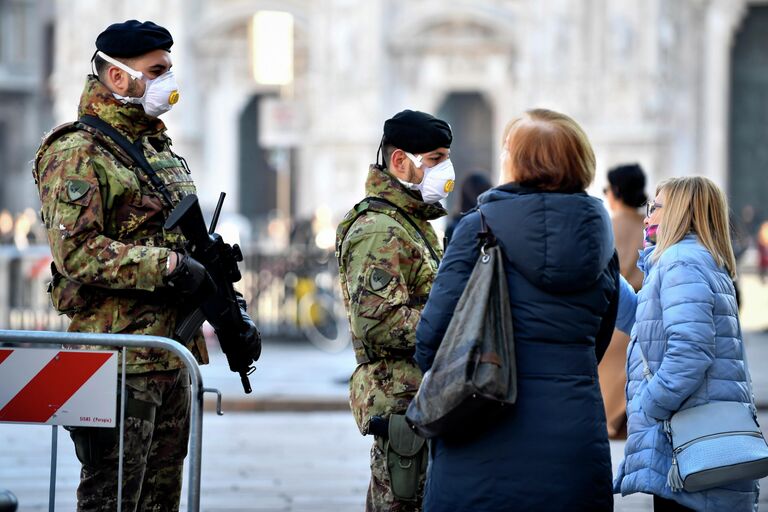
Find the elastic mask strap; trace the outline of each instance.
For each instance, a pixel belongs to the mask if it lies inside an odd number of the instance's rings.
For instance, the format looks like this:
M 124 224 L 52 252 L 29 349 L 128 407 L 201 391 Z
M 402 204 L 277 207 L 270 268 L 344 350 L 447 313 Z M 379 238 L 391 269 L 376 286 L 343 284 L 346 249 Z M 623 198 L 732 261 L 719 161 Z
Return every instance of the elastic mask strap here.
M 132 79 L 137 80 L 142 79 L 144 76 L 142 72 L 137 71 L 118 61 L 98 50 L 95 54 L 104 60 L 126 72 Z
M 92 57 L 90 62 L 92 70 L 92 74 L 95 76 L 97 76 L 97 72 L 95 68 L 95 59 L 98 53 L 98 49 L 97 51 L 95 51 Z
M 422 155 L 416 156 L 408 152 L 405 152 L 406 156 L 412 161 L 417 168 L 421 168 L 422 164 L 422 158 L 424 157 L 420 156 Z
M 382 168 L 386 168 L 386 162 L 384 162 L 383 155 L 382 153 L 383 149 L 384 137 L 382 136 L 379 147 L 378 146 L 376 157 L 376 165 Z

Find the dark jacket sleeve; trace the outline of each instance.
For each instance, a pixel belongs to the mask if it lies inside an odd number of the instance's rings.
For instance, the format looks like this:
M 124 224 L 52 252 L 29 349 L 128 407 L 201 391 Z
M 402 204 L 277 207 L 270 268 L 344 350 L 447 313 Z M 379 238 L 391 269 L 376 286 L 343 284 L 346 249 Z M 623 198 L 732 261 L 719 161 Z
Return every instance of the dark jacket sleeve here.
M 614 287 L 607 310 L 603 316 L 598 332 L 595 339 L 595 346 L 596 356 L 598 363 L 601 361 L 610 344 L 616 323 L 618 311 L 620 292 L 620 270 L 618 253 L 615 250 L 614 255 L 609 264 L 609 270 Z
M 479 214 L 475 212 L 462 218 L 457 225 L 439 268 L 438 274 L 431 289 L 428 301 L 423 311 L 416 332 L 416 359 L 423 372 L 432 367 L 433 360 L 453 315 L 457 303 L 465 287 L 479 255 L 479 248 L 477 242 L 477 234 L 480 228 Z

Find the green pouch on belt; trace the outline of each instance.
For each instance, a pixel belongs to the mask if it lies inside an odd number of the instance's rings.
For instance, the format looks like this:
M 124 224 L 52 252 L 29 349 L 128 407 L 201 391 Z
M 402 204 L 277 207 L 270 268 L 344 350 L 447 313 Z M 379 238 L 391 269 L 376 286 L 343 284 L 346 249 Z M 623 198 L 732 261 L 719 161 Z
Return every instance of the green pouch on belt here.
M 405 415 L 394 415 L 389 415 L 389 425 L 388 429 L 389 437 L 386 447 L 386 460 L 393 494 L 397 498 L 403 500 L 418 500 L 420 480 L 426 469 L 427 461 L 427 449 L 425 439 L 417 435 L 406 422 Z

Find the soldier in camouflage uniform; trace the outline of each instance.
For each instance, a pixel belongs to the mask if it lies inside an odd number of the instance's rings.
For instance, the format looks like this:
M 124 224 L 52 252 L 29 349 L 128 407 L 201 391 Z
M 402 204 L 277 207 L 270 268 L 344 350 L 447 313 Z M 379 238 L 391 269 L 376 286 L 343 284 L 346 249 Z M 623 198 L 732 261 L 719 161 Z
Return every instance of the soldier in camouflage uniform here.
M 35 158 L 34 175 L 42 205 L 41 213 L 53 255 L 51 297 L 56 310 L 71 317 L 70 331 L 98 333 L 144 334 L 173 338 L 175 326 L 187 309 L 195 306 L 196 295 L 210 289 L 210 277 L 200 263 L 182 254 L 184 240 L 180 234 L 164 230 L 163 225 L 174 203 L 196 190 L 184 160 L 173 153 L 163 122 L 157 118 L 179 99 L 168 53 L 173 41 L 167 30 L 152 23 L 133 20 L 108 27 L 97 39 L 94 60 L 97 75 L 88 76 L 77 114 L 99 118 L 140 149 L 159 179 L 159 188 L 130 156 L 102 132 L 83 123 L 69 123 L 54 130 L 44 140 Z M 163 349 L 147 348 L 127 350 L 126 406 L 123 489 L 123 511 L 178 511 L 183 467 L 189 432 L 190 377 L 179 359 Z M 78 497 L 78 511 L 116 510 L 117 486 L 118 428 L 71 428 L 70 432 L 82 466 Z M 200 331 L 186 344 L 201 364 L 209 360 Z
M 341 286 L 351 328 L 354 349 L 358 365 L 350 379 L 350 405 L 361 434 L 375 436 L 371 454 L 371 478 L 366 503 L 366 511 L 417 511 L 421 509 L 427 452 L 423 439 L 416 437 L 405 425 L 403 416 L 420 383 L 422 375 L 414 360 L 416 327 L 437 271 L 442 251 L 430 221 L 447 214 L 439 202 L 452 190 L 454 176 L 449 154 L 452 137 L 448 124 L 425 113 L 405 110 L 385 123 L 382 141 L 383 165 L 375 164 L 370 167 L 366 184 L 366 197 L 347 214 L 337 230 L 337 257 L 339 261 Z M 410 473 L 402 473 L 401 467 L 417 468 Z

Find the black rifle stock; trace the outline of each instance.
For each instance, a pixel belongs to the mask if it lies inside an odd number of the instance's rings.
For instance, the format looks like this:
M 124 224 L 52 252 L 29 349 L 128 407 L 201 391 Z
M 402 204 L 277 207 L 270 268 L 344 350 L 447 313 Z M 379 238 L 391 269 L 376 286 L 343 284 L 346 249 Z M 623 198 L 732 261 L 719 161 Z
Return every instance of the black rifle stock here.
M 215 292 L 204 299 L 201 305 L 178 325 L 176 332 L 180 339 L 189 339 L 207 319 L 216 333 L 231 370 L 239 374 L 245 393 L 252 393 L 248 376 L 255 368 L 251 365 L 254 361 L 241 335 L 249 328 L 243 318 L 233 284 L 242 278 L 237 263 L 243 259 L 242 253 L 238 245 L 231 246 L 223 241 L 220 235 L 213 233 L 225 195 L 222 191 L 211 225 L 211 230 L 207 230 L 197 196 L 193 194 L 185 196 L 172 211 L 165 224 L 165 229 L 172 230 L 178 226 L 188 242 L 186 248 L 188 254 L 204 266 L 217 286 Z

